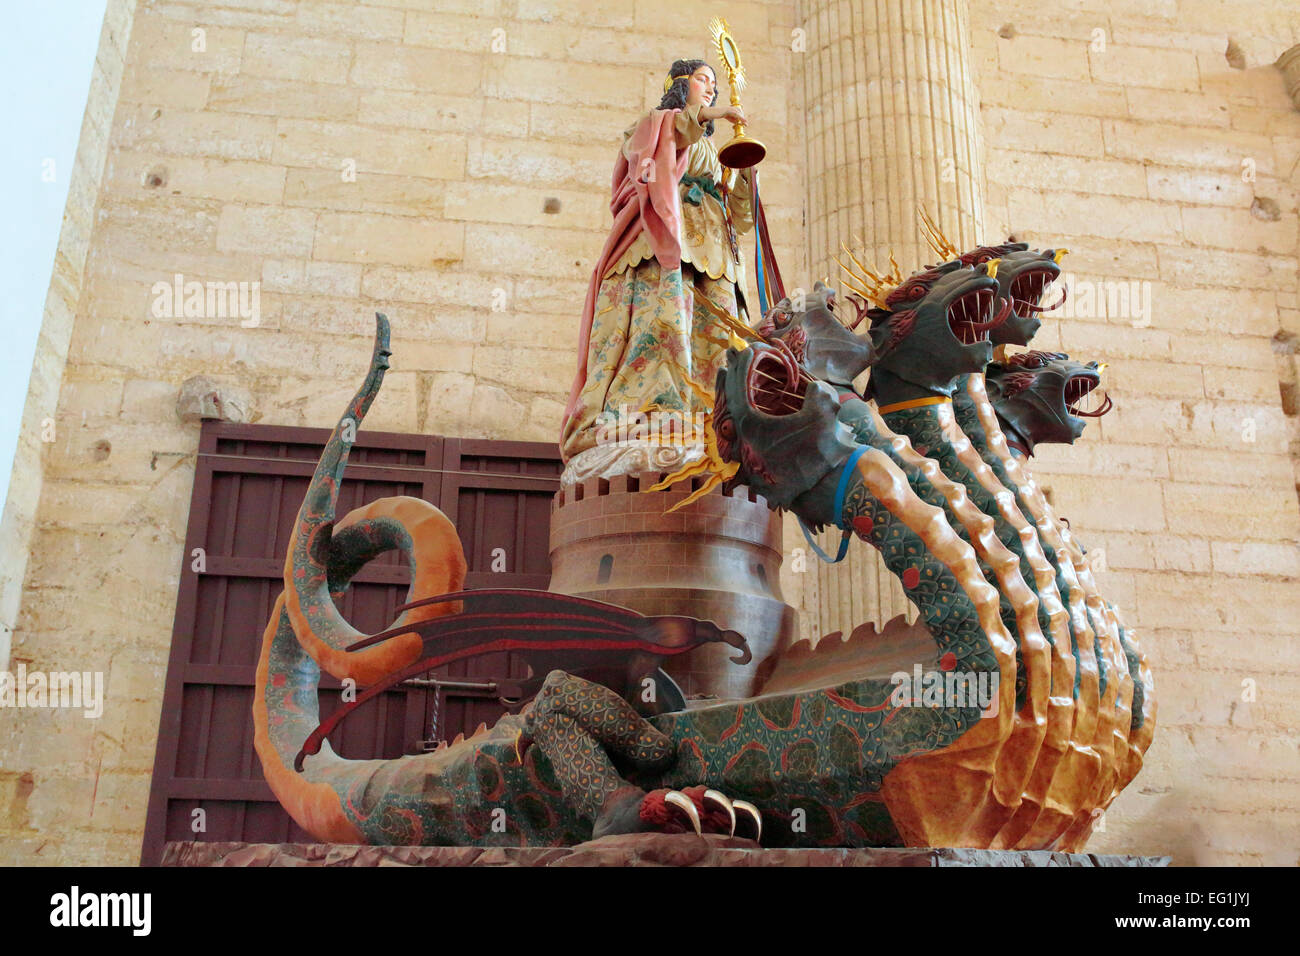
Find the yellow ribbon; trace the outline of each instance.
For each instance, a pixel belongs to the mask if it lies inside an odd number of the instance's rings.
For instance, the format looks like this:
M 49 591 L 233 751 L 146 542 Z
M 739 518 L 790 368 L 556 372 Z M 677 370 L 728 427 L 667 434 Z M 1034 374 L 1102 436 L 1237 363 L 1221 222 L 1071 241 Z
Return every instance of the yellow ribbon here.
M 951 397 L 941 396 L 935 396 L 905 401 L 877 407 L 877 411 L 881 414 L 912 408 L 952 402 Z

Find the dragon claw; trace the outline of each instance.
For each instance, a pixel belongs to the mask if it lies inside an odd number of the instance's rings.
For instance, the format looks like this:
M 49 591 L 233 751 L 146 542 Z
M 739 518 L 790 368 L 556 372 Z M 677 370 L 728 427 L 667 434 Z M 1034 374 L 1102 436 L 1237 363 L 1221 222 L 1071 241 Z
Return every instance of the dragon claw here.
M 762 837 L 761 813 L 753 804 L 743 800 L 734 800 L 717 790 L 700 785 L 675 789 L 659 789 L 643 795 L 639 801 L 640 830 L 656 830 L 669 833 L 689 832 L 678 811 L 684 814 L 696 834 L 716 833 L 735 837 L 741 810 L 752 821 L 756 840 Z M 601 832 L 615 832 L 602 824 Z
M 697 835 L 702 835 L 701 823 L 699 814 L 693 801 L 681 791 L 672 790 L 664 795 L 664 802 L 675 806 L 682 810 L 688 817 Z
M 712 789 L 706 789 L 703 794 L 703 800 L 707 801 L 711 800 L 721 806 L 728 815 L 730 823 L 729 832 L 728 836 L 734 836 L 736 827 L 736 816 L 733 802 L 720 792 Z
M 734 810 L 742 811 L 750 815 L 753 820 L 756 831 L 754 838 L 756 842 L 761 842 L 762 830 L 762 819 L 759 810 L 752 803 L 742 800 L 732 800 L 731 805 Z

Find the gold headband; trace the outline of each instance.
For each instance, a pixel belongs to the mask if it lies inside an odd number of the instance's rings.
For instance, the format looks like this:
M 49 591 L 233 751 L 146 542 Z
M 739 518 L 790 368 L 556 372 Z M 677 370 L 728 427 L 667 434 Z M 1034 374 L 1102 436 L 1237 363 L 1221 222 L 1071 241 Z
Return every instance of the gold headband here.
M 681 75 L 673 76 L 665 80 L 664 91 L 666 94 L 670 89 L 673 83 L 678 79 L 686 78 L 688 79 L 694 74 L 685 74 Z

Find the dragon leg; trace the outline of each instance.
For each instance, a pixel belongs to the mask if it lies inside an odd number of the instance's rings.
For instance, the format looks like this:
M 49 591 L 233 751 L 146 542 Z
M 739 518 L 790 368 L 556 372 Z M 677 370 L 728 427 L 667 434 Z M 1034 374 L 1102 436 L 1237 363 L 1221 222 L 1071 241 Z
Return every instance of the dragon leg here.
M 702 786 L 678 791 L 660 789 L 648 793 L 623 777 L 611 758 L 616 758 L 636 771 L 648 774 L 663 771 L 676 761 L 676 743 L 635 712 L 625 700 L 605 686 L 557 670 L 549 673 L 524 723 L 520 738 L 521 748 L 534 743 L 548 758 L 567 802 L 593 823 L 593 838 L 619 833 L 657 829 L 678 830 L 684 828 L 672 818 L 670 807 L 678 806 L 698 832 L 703 818 L 717 828 L 721 818 L 707 805 L 711 799 L 727 816 L 732 833 L 736 824 L 730 800 Z
M 556 670 L 549 673 L 525 719 L 520 744 L 535 743 L 551 760 L 566 797 L 594 819 L 611 794 L 631 786 L 615 769 L 609 755 L 614 754 L 638 769 L 659 770 L 672 763 L 676 754 L 674 742 L 635 712 L 627 702 L 605 686 Z

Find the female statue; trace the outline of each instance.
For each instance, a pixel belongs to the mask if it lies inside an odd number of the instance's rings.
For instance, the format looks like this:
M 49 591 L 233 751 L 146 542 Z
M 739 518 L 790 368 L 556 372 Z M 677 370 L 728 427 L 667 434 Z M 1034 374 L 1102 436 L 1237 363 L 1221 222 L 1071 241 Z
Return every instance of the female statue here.
M 686 59 L 673 62 L 660 105 L 626 130 L 612 185 L 613 227 L 592 276 L 584 309 L 578 371 L 567 405 L 560 446 L 567 465 L 564 481 L 672 466 L 699 456 L 690 430 L 711 407 L 714 382 L 731 338 L 714 315 L 718 309 L 748 325 L 744 273 L 736 237 L 753 228 L 751 169 L 726 178 L 711 138 L 715 119 L 745 122 L 739 107 L 717 105 L 716 75 L 703 59 Z M 673 447 L 660 445 L 652 433 L 647 441 L 612 445 L 617 438 L 646 436 L 636 425 L 645 421 L 684 425 L 686 441 Z

